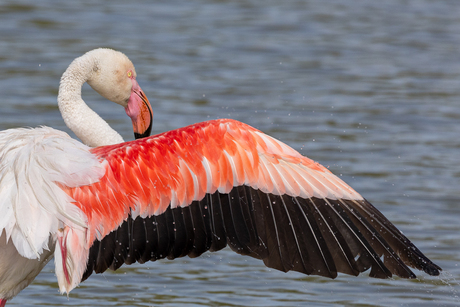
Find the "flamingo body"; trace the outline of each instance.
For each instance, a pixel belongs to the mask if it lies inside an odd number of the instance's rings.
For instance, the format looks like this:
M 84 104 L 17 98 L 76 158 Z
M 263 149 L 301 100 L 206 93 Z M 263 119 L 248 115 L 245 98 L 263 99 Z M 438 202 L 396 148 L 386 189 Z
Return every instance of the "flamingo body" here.
M 94 272 L 98 273 L 127 264 L 187 256 L 196 257 L 207 251 L 217 251 L 228 245 L 238 253 L 263 260 L 267 266 L 286 272 L 291 270 L 334 278 L 338 272 L 356 275 L 369 269 L 371 277 L 386 278 L 395 275 L 405 278 L 416 277 L 408 266 L 422 270 L 431 275 L 438 275 L 441 269 L 418 250 L 401 232 L 364 198 L 323 166 L 301 155 L 292 148 L 252 127 L 234 120 L 220 118 L 129 142 L 120 143 L 116 132 L 100 133 L 92 132 L 86 139 L 88 126 L 78 130 L 80 138 L 87 144 L 100 146 L 92 148 L 72 139 L 65 133 L 46 127 L 31 129 L 12 129 L 0 132 L 0 237 L 0 307 L 30 283 L 51 258 L 55 258 L 56 274 L 61 292 L 69 292 Z M 86 80 L 101 94 L 123 106 L 132 120 L 136 137 L 142 137 L 150 134 L 152 115 L 150 105 L 136 81 L 134 68 L 124 55 L 104 49 L 89 52 L 71 64 L 61 80 L 59 104 L 69 127 L 78 127 L 84 120 L 80 114 L 87 114 L 92 121 L 103 120 L 89 111 L 80 96 L 78 87 Z M 109 126 L 99 121 L 95 126 L 102 130 Z M 110 63 L 120 61 L 125 64 L 112 67 Z M 72 122 L 72 111 L 78 114 L 76 122 Z

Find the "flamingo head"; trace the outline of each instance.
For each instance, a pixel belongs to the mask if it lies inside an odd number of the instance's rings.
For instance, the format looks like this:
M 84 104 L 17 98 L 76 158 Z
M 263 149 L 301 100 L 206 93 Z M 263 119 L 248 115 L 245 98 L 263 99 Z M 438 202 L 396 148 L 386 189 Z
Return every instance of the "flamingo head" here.
M 124 107 L 127 114 L 132 119 L 133 128 L 136 139 L 150 135 L 153 121 L 153 115 L 151 106 L 147 98 L 136 80 L 137 75 L 134 66 L 127 56 L 118 51 L 100 48 L 89 52 L 99 53 L 96 58 L 96 65 L 93 66 L 94 70 L 87 82 L 94 90 L 104 97 Z

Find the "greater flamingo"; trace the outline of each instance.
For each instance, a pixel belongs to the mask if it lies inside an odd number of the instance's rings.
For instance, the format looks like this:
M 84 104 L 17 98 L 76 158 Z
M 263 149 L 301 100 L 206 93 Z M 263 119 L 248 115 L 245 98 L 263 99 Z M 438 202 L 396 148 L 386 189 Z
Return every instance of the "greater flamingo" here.
M 263 260 L 266 266 L 287 272 L 291 270 L 334 278 L 338 272 L 355 275 L 370 269 L 370 277 L 385 278 L 395 275 L 405 278 L 416 277 L 408 266 L 424 271 L 430 275 L 438 275 L 441 268 L 428 259 L 389 221 L 363 197 L 321 165 L 303 156 L 285 144 L 243 123 L 229 119 L 211 120 L 146 138 L 150 134 L 152 115 L 150 104 L 137 83 L 135 69 L 127 57 L 119 52 L 107 49 L 96 49 L 74 60 L 62 77 L 57 101 L 65 123 L 85 144 L 72 139 L 65 133 L 46 127 L 31 129 L 9 129 L 0 133 L 0 306 L 4 306 L 36 277 L 47 262 L 54 256 L 56 274 L 61 292 L 69 292 L 94 272 L 101 273 L 109 268 L 115 270 L 124 264 L 187 256 L 196 257 L 207 251 L 217 251 L 228 245 L 236 252 Z M 131 118 L 137 141 L 126 142 L 81 100 L 81 86 L 85 82 L 104 97 L 123 106 Z

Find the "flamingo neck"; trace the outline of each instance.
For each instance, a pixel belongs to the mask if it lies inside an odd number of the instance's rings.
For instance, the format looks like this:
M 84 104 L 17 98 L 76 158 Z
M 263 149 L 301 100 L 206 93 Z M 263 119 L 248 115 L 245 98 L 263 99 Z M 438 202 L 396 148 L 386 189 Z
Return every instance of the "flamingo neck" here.
M 75 59 L 67 69 L 61 78 L 58 97 L 58 102 L 59 108 L 65 123 L 76 135 L 85 144 L 92 147 L 115 144 L 123 142 L 123 138 L 103 120 L 100 116 L 87 106 L 81 96 L 81 91 L 82 85 L 90 79 L 94 72 L 98 70 L 98 64 L 96 59 L 90 55 L 86 54 L 81 57 Z

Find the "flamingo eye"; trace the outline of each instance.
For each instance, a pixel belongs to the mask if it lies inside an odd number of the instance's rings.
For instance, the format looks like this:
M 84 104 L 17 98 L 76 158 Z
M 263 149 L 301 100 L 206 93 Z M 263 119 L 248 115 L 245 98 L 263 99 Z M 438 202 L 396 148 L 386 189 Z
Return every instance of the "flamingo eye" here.
M 128 71 L 127 74 L 130 79 L 132 76 L 132 71 Z

